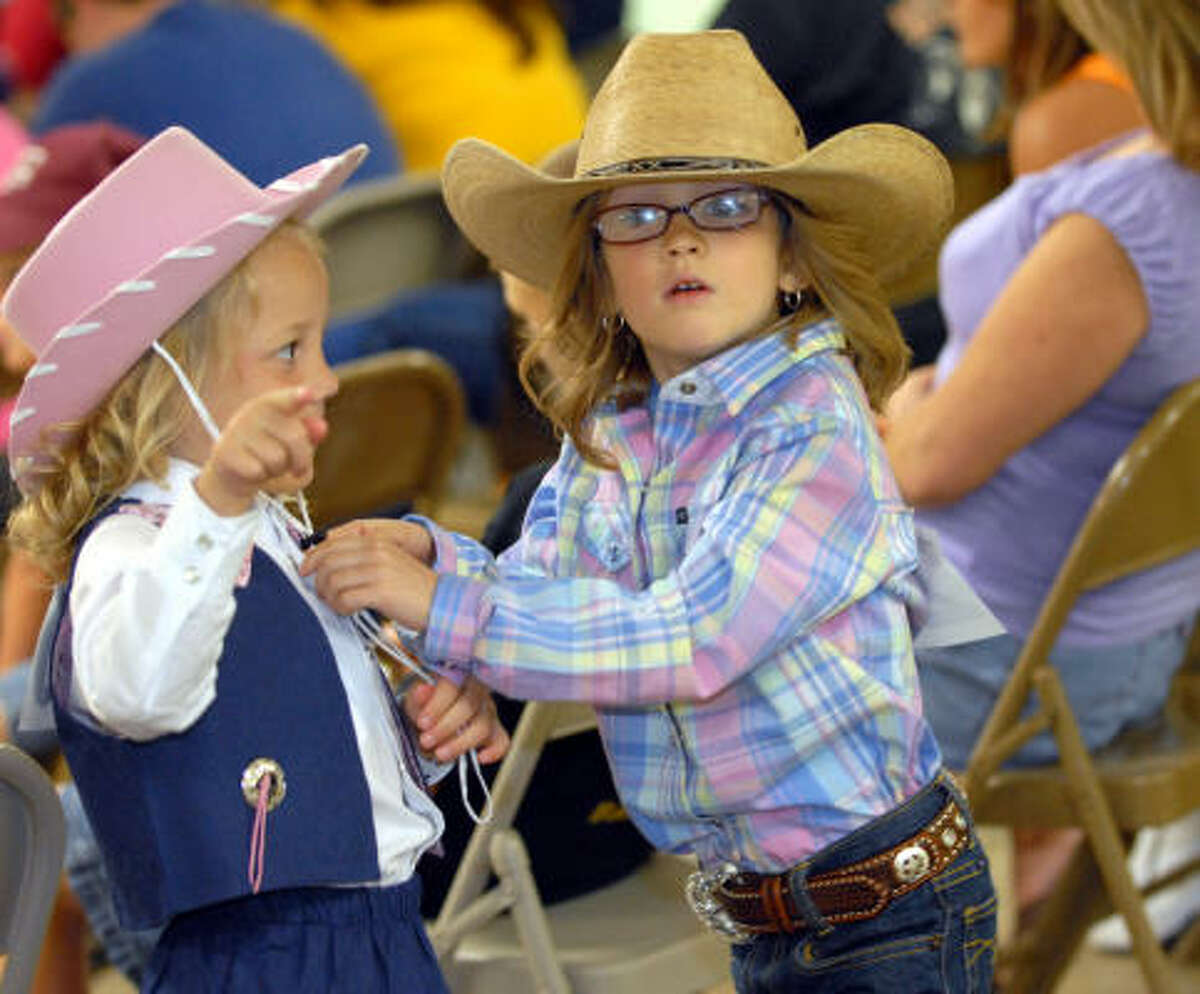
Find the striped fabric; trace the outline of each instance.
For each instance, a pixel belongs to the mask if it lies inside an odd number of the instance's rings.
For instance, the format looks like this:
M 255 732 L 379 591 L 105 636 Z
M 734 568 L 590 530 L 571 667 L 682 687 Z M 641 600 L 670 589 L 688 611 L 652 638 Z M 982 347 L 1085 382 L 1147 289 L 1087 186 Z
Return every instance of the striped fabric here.
M 645 404 L 599 412 L 596 428 L 619 468 L 606 472 L 584 462 L 569 441 L 532 501 L 521 540 L 495 562 L 479 544 L 433 527 L 440 576 L 425 638 L 427 657 L 473 672 L 498 690 L 518 698 L 577 699 L 595 703 L 618 787 L 630 814 L 656 847 L 775 872 L 809 856 L 909 796 L 935 776 L 941 759 L 920 707 L 906 604 L 919 598 L 912 517 L 900 498 L 837 324 L 827 321 L 806 329 L 794 350 L 778 334 L 729 349 L 662 385 Z

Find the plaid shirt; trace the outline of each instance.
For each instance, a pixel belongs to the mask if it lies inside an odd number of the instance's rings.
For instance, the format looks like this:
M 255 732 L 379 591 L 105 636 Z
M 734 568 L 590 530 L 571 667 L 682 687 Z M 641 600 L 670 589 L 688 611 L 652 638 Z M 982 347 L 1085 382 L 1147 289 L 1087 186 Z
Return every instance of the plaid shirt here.
M 919 599 L 912 517 L 898 492 L 837 324 L 826 322 L 806 328 L 794 350 L 778 334 L 736 346 L 667 381 L 643 405 L 603 408 L 596 417 L 597 437 L 620 465 L 612 472 L 586 464 L 569 441 L 531 502 L 521 540 L 494 562 L 479 544 L 433 527 L 440 576 L 424 641 L 428 658 L 471 669 L 492 687 L 517 698 L 574 699 L 594 702 L 619 792 L 631 816 L 656 847 L 772 873 L 798 862 L 899 803 L 933 778 L 940 766 L 939 752 L 921 711 L 906 603 Z

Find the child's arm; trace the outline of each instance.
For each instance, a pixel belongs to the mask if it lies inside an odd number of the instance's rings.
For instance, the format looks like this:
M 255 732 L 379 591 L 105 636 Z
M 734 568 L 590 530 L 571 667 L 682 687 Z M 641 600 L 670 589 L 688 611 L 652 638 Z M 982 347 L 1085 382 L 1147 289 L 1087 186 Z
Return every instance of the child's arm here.
M 311 564 L 320 594 L 339 611 L 372 606 L 425 634 L 428 658 L 471 668 L 488 684 L 514 697 L 577 699 L 617 705 L 710 697 L 856 601 L 865 600 L 911 571 L 916 563 L 911 517 L 897 495 L 882 492 L 876 482 L 888 477 L 879 440 L 864 410 L 855 417 L 829 411 L 766 418 L 742 438 L 742 457 L 717 502 L 696 512 L 688 528 L 694 536 L 680 562 L 666 574 L 638 590 L 596 568 L 593 576 L 560 578 L 533 575 L 525 558 L 520 576 L 504 571 L 496 583 L 446 575 L 438 576 L 399 549 L 373 543 L 368 535 L 343 534 L 341 542 L 321 546 L 319 561 Z M 872 624 L 886 632 L 904 618 L 899 598 L 893 589 L 874 598 Z M 837 635 L 857 651 L 857 635 L 850 629 Z M 836 638 L 819 651 L 840 652 Z
M 86 540 L 79 555 L 70 595 L 75 703 L 113 733 L 141 740 L 186 729 L 202 715 L 215 696 L 216 666 L 225 632 L 233 619 L 235 583 L 246 565 L 259 519 L 258 511 L 237 517 L 222 517 L 211 510 L 190 487 L 184 486 L 169 511 L 160 505 L 136 505 L 101 522 Z M 154 522 L 155 512 L 167 511 L 158 528 Z
M 308 479 L 316 444 L 327 430 L 323 419 L 314 415 L 310 388 L 277 390 L 249 401 L 232 416 L 191 487 L 184 487 L 158 528 L 137 514 L 116 514 L 100 523 L 81 548 L 71 592 L 74 701 L 109 730 L 134 739 L 147 739 L 187 728 L 203 714 L 215 695 L 216 665 L 234 610 L 233 590 L 249 554 L 258 520 L 253 497 L 266 481 L 289 476 Z

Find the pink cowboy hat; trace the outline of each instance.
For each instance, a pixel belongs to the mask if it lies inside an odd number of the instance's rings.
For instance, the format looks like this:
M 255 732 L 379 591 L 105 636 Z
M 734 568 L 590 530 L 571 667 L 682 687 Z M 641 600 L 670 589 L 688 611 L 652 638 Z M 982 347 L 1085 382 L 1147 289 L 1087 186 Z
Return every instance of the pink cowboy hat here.
M 67 437 L 61 430 L 51 439 L 50 427 L 82 420 L 158 338 L 288 217 L 306 215 L 338 189 L 367 153 L 363 144 L 306 166 L 260 189 L 184 128 L 171 127 L 147 142 L 62 218 L 13 281 L 2 303 L 4 315 L 39 358 L 28 372 L 11 419 L 10 461 L 17 484 L 27 493 L 33 459 Z

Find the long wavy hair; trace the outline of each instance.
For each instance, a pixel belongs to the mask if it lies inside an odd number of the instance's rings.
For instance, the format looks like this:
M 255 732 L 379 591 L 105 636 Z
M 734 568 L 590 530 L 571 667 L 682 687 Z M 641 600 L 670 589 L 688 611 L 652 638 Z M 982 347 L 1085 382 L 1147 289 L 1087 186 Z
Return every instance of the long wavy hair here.
M 148 349 L 85 419 L 48 428 L 52 437 L 68 439 L 64 444 L 49 445 L 30 473 L 29 495 L 9 518 L 8 533 L 13 546 L 23 549 L 54 579 L 64 579 L 69 571 L 79 533 L 85 524 L 132 484 L 143 479 L 163 481 L 172 450 L 195 414 L 175 377 L 163 359 Z M 159 340 L 200 393 L 231 353 L 232 338 L 256 315 L 257 293 L 251 262 L 274 239 L 294 237 L 317 249 L 316 235 L 299 223 L 289 220 L 276 230 L 167 330 Z
M 1200 55 L 1200 8 L 1194 0 L 1058 0 L 1063 12 L 1096 49 L 1114 57 L 1128 73 L 1153 129 L 1177 161 L 1193 171 L 1200 171 Z
M 614 290 L 591 225 L 601 202 L 595 195 L 580 203 L 570 227 L 568 252 L 552 293 L 552 318 L 541 327 L 528 330 L 518 364 L 520 378 L 533 403 L 561 433 L 568 435 L 585 460 L 607 469 L 615 465 L 613 458 L 593 441 L 590 423 L 596 408 L 612 396 L 629 403 L 644 398 L 653 377 L 641 345 L 619 315 Z M 799 307 L 780 316 L 759 331 L 758 337 L 783 332 L 793 346 L 804 327 L 828 315 L 836 317 L 844 330 L 849 352 L 872 408 L 878 411 L 905 374 L 910 354 L 880 285 L 861 250 L 859 232 L 843 223 L 815 217 L 796 201 L 771 190 L 771 200 L 781 216 L 781 259 L 786 268 L 811 278 L 811 286 L 801 295 Z

